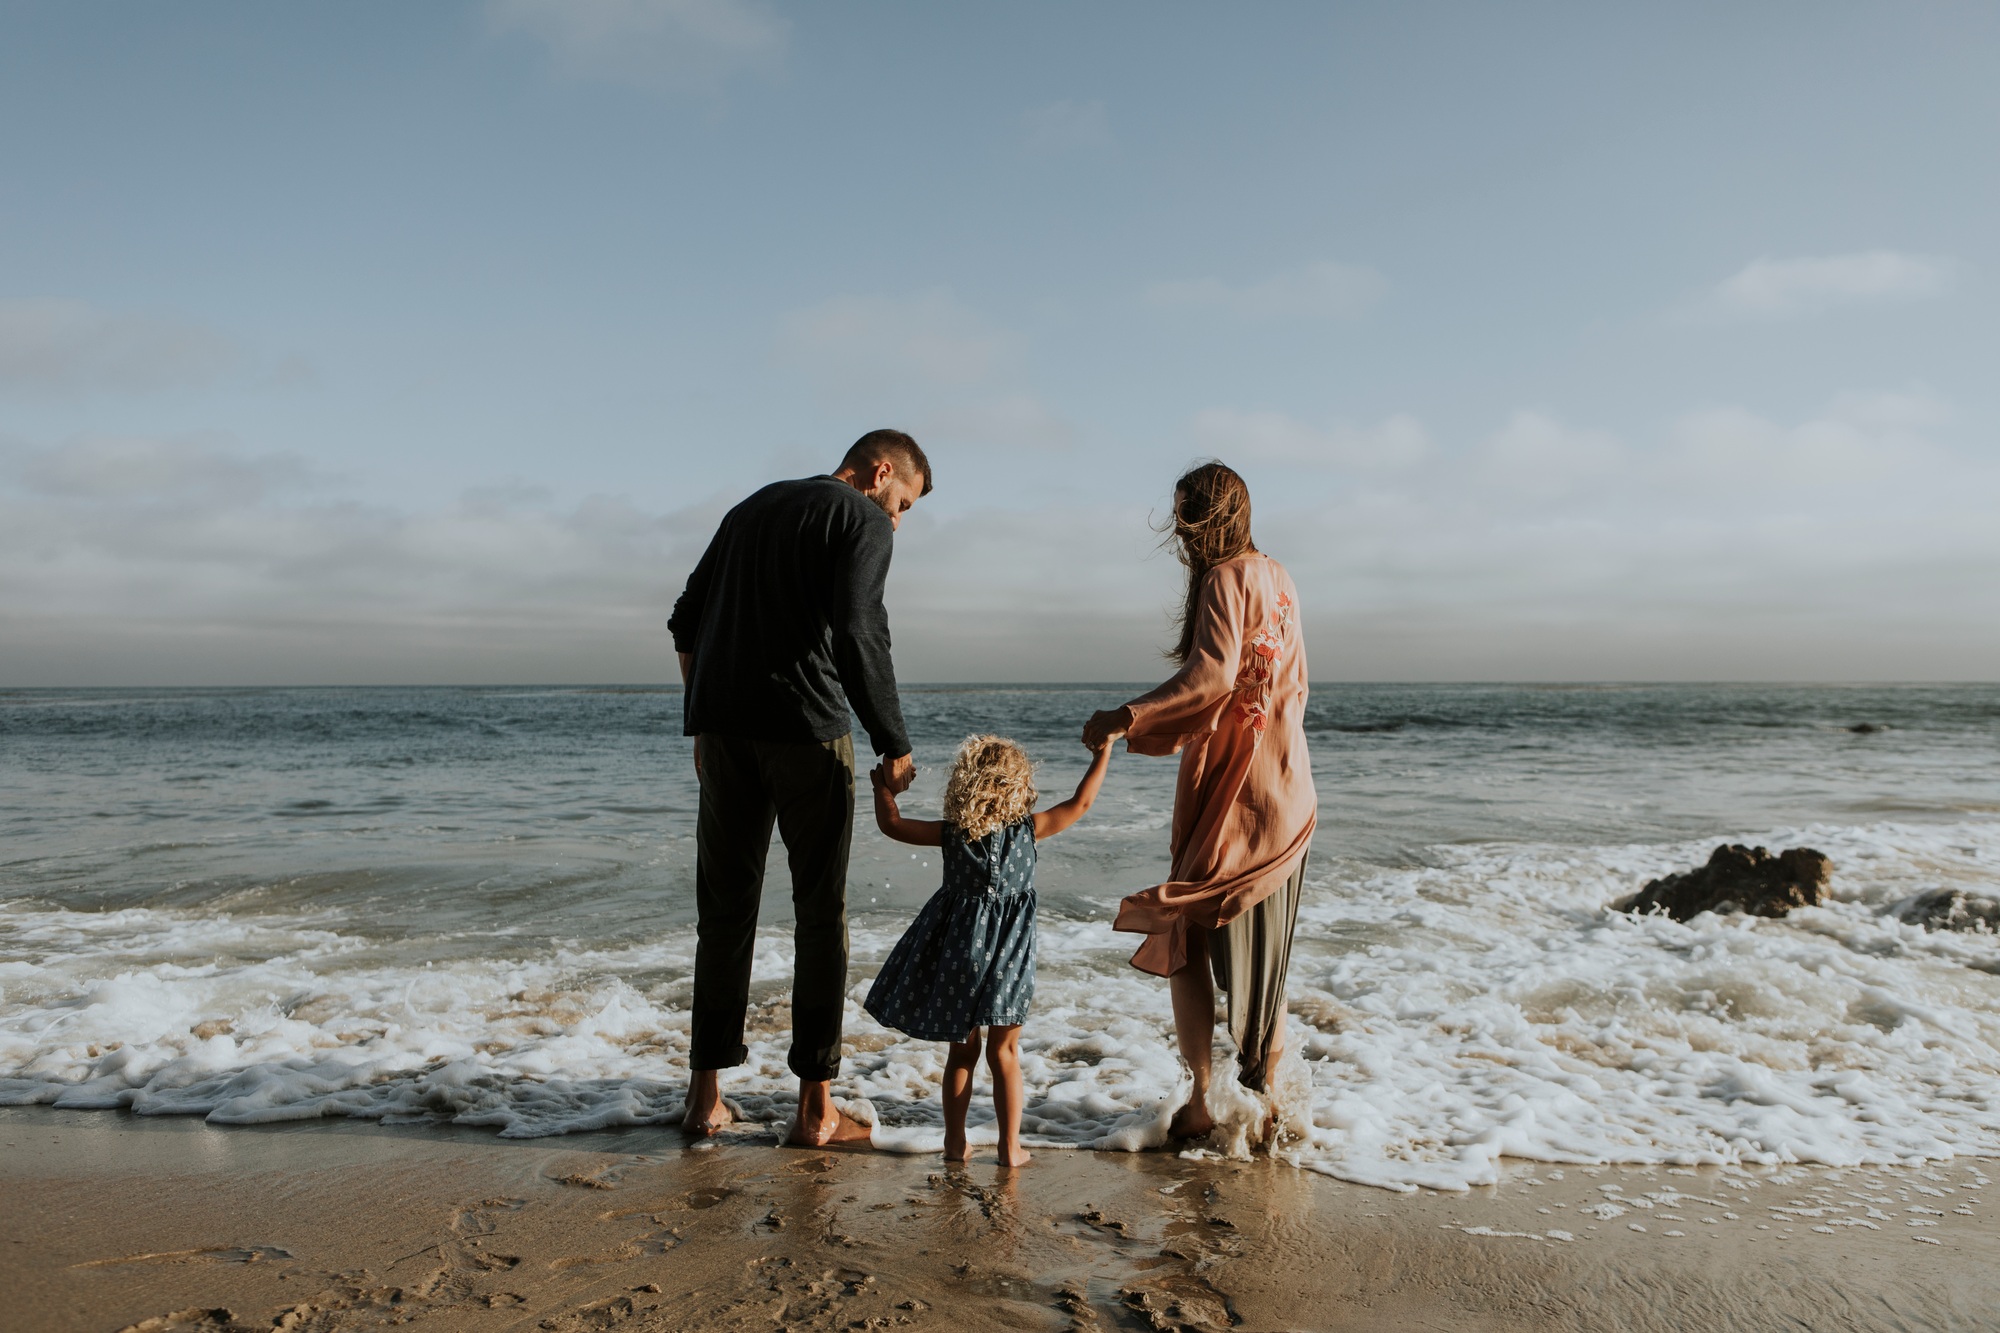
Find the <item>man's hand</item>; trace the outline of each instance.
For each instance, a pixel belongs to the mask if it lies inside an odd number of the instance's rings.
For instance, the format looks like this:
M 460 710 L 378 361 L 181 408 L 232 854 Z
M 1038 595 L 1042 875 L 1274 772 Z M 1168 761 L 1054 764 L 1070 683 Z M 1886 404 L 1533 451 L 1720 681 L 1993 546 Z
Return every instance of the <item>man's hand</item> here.
M 1129 706 L 1122 706 L 1118 709 L 1097 711 L 1083 727 L 1082 743 L 1094 752 L 1107 746 L 1118 737 L 1129 731 L 1133 718 Z
M 897 758 L 884 760 L 880 766 L 882 785 L 892 794 L 899 794 L 907 790 L 913 782 L 915 769 L 912 755 L 906 754 Z

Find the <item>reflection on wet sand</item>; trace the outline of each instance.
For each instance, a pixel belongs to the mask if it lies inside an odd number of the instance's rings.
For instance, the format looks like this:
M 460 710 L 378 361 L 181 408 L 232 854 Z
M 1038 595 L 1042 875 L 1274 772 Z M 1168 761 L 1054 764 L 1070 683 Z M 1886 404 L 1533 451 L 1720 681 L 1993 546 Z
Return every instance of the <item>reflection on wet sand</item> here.
M 1050 1151 L 1019 1172 L 998 1168 L 988 1152 L 950 1169 L 934 1157 L 786 1150 L 747 1130 L 694 1150 L 662 1131 L 607 1133 L 553 1147 L 463 1132 L 391 1131 L 339 1122 L 226 1131 L 183 1120 L 142 1121 L 35 1109 L 0 1112 L 0 1185 L 12 1205 L 0 1219 L 0 1275 L 22 1328 L 143 1333 L 378 1330 L 410 1323 L 450 1330 L 908 1329 L 1665 1329 L 1742 1327 L 1977 1328 L 2000 1303 L 2000 1280 L 1986 1261 L 2000 1235 L 1984 1204 L 1988 1175 L 1975 1163 L 1884 1171 L 1523 1168 L 1469 1195 L 1367 1190 L 1267 1162 Z

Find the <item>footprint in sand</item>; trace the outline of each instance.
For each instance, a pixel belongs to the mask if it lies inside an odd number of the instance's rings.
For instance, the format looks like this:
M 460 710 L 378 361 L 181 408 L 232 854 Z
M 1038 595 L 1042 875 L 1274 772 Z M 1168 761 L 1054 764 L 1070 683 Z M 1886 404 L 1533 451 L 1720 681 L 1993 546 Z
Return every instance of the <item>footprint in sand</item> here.
M 452 1231 L 460 1237 L 491 1234 L 497 1229 L 500 1215 L 516 1212 L 526 1206 L 527 1200 L 514 1198 L 490 1198 L 473 1205 L 462 1206 L 455 1210 L 449 1224 Z
M 1122 1239 L 1130 1239 L 1130 1225 L 1124 1221 L 1111 1219 L 1098 1209 L 1090 1209 L 1076 1214 L 1076 1220 L 1096 1229 L 1110 1232 Z
M 1231 1328 L 1242 1322 L 1228 1299 L 1205 1278 L 1192 1274 L 1173 1274 L 1163 1278 L 1124 1286 L 1120 1292 L 1123 1304 L 1130 1310 L 1144 1317 L 1153 1328 Z
M 76 1264 L 71 1268 L 94 1268 L 135 1264 L 156 1264 L 175 1265 L 197 1263 L 247 1264 L 289 1259 L 293 1257 L 288 1251 L 272 1246 L 211 1246 L 173 1251 L 148 1253 L 88 1261 Z M 174 1315 L 159 1318 L 176 1318 L 189 1312 L 178 1312 Z
M 664 1225 L 657 1214 L 648 1210 L 625 1210 L 602 1215 L 604 1220 L 616 1220 L 630 1216 L 644 1216 L 655 1228 L 627 1240 L 609 1250 L 594 1254 L 562 1257 L 552 1261 L 550 1268 L 560 1271 L 618 1263 L 666 1254 L 680 1245 L 682 1237 L 678 1230 Z
M 612 1327 L 635 1314 L 637 1307 L 631 1296 L 619 1295 L 582 1306 L 571 1315 L 569 1326 L 580 1329 L 596 1329 Z
M 726 1187 L 712 1187 L 693 1191 L 684 1197 L 681 1205 L 690 1210 L 703 1210 L 711 1208 L 736 1195 L 739 1191 Z
M 252 1333 L 253 1329 L 269 1327 L 238 1322 L 232 1311 L 225 1308 L 191 1308 L 146 1319 L 120 1329 L 117 1333 Z
M 510 1270 L 522 1263 L 519 1256 L 485 1250 L 486 1240 L 497 1233 L 501 1217 L 526 1207 L 526 1199 L 492 1198 L 473 1206 L 462 1207 L 455 1211 L 449 1225 L 457 1241 L 439 1246 L 439 1256 L 449 1264 L 465 1270 L 487 1273 Z
M 834 1169 L 835 1159 L 831 1156 L 822 1156 L 795 1162 L 783 1168 L 785 1173 L 796 1175 L 822 1174 Z

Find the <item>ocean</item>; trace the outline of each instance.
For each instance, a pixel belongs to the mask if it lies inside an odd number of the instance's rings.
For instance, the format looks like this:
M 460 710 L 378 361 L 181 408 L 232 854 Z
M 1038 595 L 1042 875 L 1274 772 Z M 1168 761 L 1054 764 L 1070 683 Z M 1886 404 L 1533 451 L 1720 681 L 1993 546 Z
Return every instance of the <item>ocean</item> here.
M 1281 1093 L 1296 1165 L 1372 1185 L 1458 1189 L 1495 1181 L 1508 1156 L 1557 1163 L 1882 1164 L 2000 1155 L 2000 936 L 1924 929 L 1898 915 L 1915 894 L 1947 886 L 2000 897 L 2000 686 L 1316 686 L 1308 722 L 1321 810 L 1291 978 L 1291 1051 Z M 115 1109 L 239 1124 L 330 1116 L 475 1125 L 527 1137 L 674 1120 L 686 1078 L 696 786 L 672 688 L 18 690 L 0 692 L 0 1103 Z M 1022 1041 L 1031 1143 L 1123 1150 L 1156 1145 L 1179 1079 L 1165 985 L 1125 964 L 1137 941 L 1108 929 L 1119 896 L 1164 878 L 1174 763 L 1119 753 L 1094 813 L 1042 849 L 1040 989 Z M 942 1048 L 880 1029 L 858 1005 L 876 966 L 938 880 L 934 854 L 889 843 L 874 831 L 863 787 L 850 880 L 853 959 L 842 1096 L 869 1103 L 883 1147 L 918 1152 L 939 1144 Z M 906 686 L 919 775 L 905 812 L 934 815 L 950 750 L 972 731 L 1011 734 L 1040 762 L 1045 800 L 1061 799 L 1084 769 L 1080 722 L 1136 685 Z M 1830 902 L 1786 918 L 1633 919 L 1606 907 L 1651 877 L 1700 863 L 1719 841 L 1819 848 L 1834 861 Z M 724 1085 L 749 1118 L 776 1123 L 788 1111 L 788 876 L 774 846 L 753 989 L 751 1060 Z

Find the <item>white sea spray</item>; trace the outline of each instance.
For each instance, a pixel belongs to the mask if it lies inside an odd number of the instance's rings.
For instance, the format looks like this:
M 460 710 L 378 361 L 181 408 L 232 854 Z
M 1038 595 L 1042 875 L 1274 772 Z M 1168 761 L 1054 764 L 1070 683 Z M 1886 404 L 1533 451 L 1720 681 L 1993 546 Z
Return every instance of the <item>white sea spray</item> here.
M 1896 904 L 1937 885 L 1990 888 L 2000 857 L 2000 822 L 1767 828 L 1754 841 L 1820 847 L 1837 865 L 1830 902 L 1781 921 L 1710 915 L 1685 924 L 1606 910 L 1645 876 L 1701 859 L 1709 842 L 1592 847 L 1482 843 L 1432 848 L 1414 869 L 1323 859 L 1311 879 L 1293 959 L 1288 1060 L 1277 1101 L 1290 1133 L 1277 1150 L 1300 1167 L 1383 1187 L 1462 1189 L 1496 1180 L 1504 1156 L 1562 1163 L 1879 1165 L 2000 1154 L 2000 936 L 1923 930 L 1896 917 Z M 148 907 L 93 913 L 22 900 L 0 906 L 0 1102 L 203 1115 L 220 1124 L 340 1116 L 485 1125 L 517 1138 L 675 1119 L 686 1076 L 692 932 L 682 927 L 651 943 L 454 952 L 425 964 L 324 914 Z M 1124 1151 L 1158 1145 L 1184 1074 L 1174 1053 L 1164 984 L 1125 965 L 1135 941 L 1096 919 L 1044 915 L 1037 1003 L 1021 1040 L 1031 1143 Z M 883 1147 L 926 1152 L 937 1146 L 943 1048 L 880 1029 L 858 1005 L 898 923 L 872 915 L 856 923 L 841 1096 L 868 1101 Z M 755 1120 L 776 1125 L 789 1108 L 786 930 L 759 933 L 747 1065 L 728 1074 L 729 1095 Z M 1265 1107 L 1223 1083 L 1214 1101 L 1226 1128 L 1218 1149 L 1247 1152 Z

